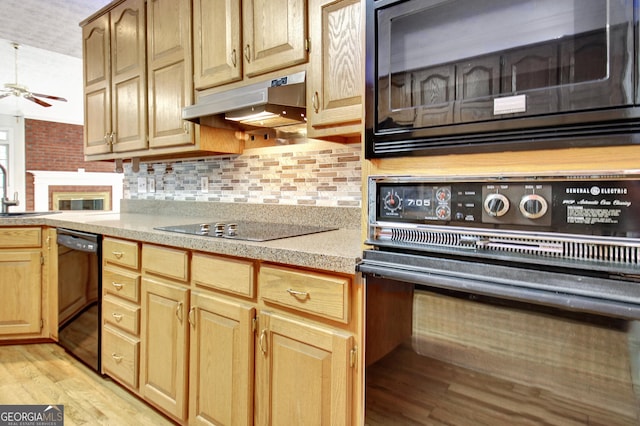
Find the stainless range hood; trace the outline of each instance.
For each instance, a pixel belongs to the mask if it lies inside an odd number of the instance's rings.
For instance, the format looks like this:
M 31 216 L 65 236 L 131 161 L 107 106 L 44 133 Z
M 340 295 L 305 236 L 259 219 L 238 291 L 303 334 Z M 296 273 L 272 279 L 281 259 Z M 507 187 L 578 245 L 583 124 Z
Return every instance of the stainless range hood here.
M 200 97 L 196 103 L 183 109 L 182 118 L 195 123 L 208 125 L 214 127 L 220 126 L 225 127 L 250 128 L 263 127 L 275 128 L 306 123 L 306 99 L 305 71 L 229 90 Z

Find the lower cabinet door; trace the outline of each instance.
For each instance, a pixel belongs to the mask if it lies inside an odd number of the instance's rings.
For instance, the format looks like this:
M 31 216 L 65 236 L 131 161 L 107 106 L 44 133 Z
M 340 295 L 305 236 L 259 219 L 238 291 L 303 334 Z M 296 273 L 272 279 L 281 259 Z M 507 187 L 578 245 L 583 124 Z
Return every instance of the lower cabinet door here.
M 42 290 L 42 277 L 41 254 L 40 250 L 34 251 L 10 251 L 0 250 L 0 294 L 2 298 L 0 313 L 0 337 L 18 338 L 23 337 L 35 337 L 41 333 L 42 308 L 41 304 Z
M 353 369 L 350 362 L 353 345 L 353 337 L 348 333 L 327 327 L 313 325 L 290 317 L 262 311 L 258 316 L 259 327 L 256 346 L 256 425 L 346 425 L 350 423 L 352 398 Z
M 188 330 L 189 288 L 151 279 L 144 277 L 142 281 L 142 290 L 141 313 L 142 311 L 141 333 L 140 393 L 147 400 L 168 414 L 181 421 L 186 419 L 187 378 L 188 364 L 187 354 Z
M 191 308 L 189 314 L 189 321 L 191 325 L 190 340 L 190 396 L 189 419 L 191 424 L 224 426 L 229 425 L 251 425 L 253 421 L 253 399 L 254 345 L 253 320 L 255 316 L 255 310 L 253 306 L 240 302 L 194 291 L 191 296 Z

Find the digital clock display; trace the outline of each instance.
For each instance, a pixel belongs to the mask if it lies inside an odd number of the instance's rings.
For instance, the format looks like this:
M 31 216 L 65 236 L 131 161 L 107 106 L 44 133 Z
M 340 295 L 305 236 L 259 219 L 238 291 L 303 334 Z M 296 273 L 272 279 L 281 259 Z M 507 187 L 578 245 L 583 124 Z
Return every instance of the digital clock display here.
M 451 186 L 445 186 L 419 185 L 415 186 L 399 185 L 388 185 L 382 185 L 378 187 L 377 201 L 378 219 L 409 220 L 432 220 L 447 221 L 451 219 Z

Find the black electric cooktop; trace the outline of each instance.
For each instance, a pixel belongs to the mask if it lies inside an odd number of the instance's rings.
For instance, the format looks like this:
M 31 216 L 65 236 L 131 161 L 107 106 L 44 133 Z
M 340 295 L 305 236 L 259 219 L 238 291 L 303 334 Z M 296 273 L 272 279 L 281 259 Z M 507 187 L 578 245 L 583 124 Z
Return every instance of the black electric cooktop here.
M 230 221 L 205 222 L 183 225 L 157 227 L 153 229 L 179 233 L 202 236 L 260 242 L 293 237 L 334 230 L 338 228 L 332 227 L 323 227 L 304 225 L 297 225 L 266 222 L 242 221 Z

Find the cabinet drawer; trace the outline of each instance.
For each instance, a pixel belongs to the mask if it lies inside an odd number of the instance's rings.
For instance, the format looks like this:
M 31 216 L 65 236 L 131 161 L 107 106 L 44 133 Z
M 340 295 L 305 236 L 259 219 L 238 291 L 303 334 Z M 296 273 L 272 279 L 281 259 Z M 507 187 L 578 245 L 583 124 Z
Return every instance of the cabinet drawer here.
M 135 335 L 139 335 L 139 323 L 140 307 L 132 304 L 120 299 L 107 295 L 102 302 L 102 314 L 105 323 L 108 323 L 123 330 Z
M 134 389 L 138 389 L 139 365 L 139 351 L 140 343 L 139 339 L 130 337 L 108 326 L 103 327 L 102 346 L 102 360 L 103 372 L 115 378 Z
M 264 266 L 260 268 L 259 279 L 259 291 L 263 300 L 345 323 L 349 321 L 349 303 L 348 298 L 350 283 L 349 279 L 342 277 L 278 267 L 270 266 Z
M 38 226 L 37 228 L 0 228 L 0 248 L 16 248 L 37 247 L 41 247 L 41 230 Z
M 254 262 L 250 261 L 203 254 L 194 252 L 192 260 L 192 279 L 195 284 L 199 286 L 208 287 L 249 297 L 254 297 L 255 291 L 255 283 Z
M 103 292 L 106 294 L 112 294 L 134 302 L 139 303 L 140 299 L 140 274 L 136 273 L 130 273 L 126 271 L 105 268 L 103 271 Z
M 183 250 L 144 244 L 142 251 L 142 263 L 144 271 L 184 282 L 188 281 L 188 261 L 189 257 L 187 251 Z
M 105 263 L 109 263 L 135 269 L 139 269 L 139 248 L 138 243 L 134 242 L 108 238 L 109 237 L 103 239 L 103 259 Z

